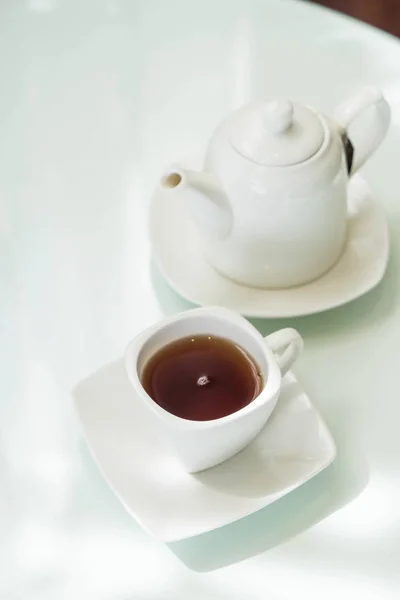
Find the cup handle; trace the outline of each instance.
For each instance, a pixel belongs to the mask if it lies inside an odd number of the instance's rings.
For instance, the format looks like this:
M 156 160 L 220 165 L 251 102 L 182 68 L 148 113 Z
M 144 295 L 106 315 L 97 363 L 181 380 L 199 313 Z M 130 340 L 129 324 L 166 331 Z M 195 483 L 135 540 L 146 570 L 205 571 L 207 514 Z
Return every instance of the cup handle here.
M 281 372 L 283 377 L 298 357 L 303 348 L 303 339 L 295 329 L 289 328 L 285 328 L 269 335 L 264 338 L 268 346 L 273 352 Z
M 389 105 L 378 88 L 372 86 L 364 89 L 356 95 L 340 104 L 336 109 L 334 115 L 334 119 L 342 130 L 342 132 L 348 134 L 347 130 L 351 123 L 367 109 L 373 106 L 375 107 L 375 113 L 373 122 L 370 126 L 365 128 L 359 139 L 355 144 L 354 159 L 351 171 L 352 175 L 362 166 L 375 151 L 386 136 L 390 124 L 391 114 Z

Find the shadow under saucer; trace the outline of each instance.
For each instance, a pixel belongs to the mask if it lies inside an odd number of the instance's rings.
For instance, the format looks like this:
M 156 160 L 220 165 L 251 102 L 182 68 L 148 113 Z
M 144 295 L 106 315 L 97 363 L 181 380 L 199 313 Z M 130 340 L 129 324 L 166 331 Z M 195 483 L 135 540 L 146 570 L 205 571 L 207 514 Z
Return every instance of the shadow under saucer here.
M 365 459 L 353 443 L 349 442 L 349 432 L 345 431 L 341 421 L 340 426 L 332 428 L 337 447 L 337 458 L 327 469 L 283 498 L 251 515 L 231 524 L 193 538 L 168 544 L 169 549 L 189 568 L 195 571 L 204 572 L 221 568 L 260 554 L 298 535 L 330 515 L 356 498 L 366 486 L 369 480 L 369 470 Z

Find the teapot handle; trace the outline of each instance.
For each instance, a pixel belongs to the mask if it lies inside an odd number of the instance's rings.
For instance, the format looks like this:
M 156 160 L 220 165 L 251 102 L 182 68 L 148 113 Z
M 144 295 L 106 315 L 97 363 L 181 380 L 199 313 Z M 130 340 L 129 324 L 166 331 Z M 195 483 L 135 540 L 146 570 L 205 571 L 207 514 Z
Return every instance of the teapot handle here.
M 342 130 L 347 134 L 347 130 L 351 123 L 365 110 L 371 107 L 375 106 L 375 112 L 373 122 L 369 127 L 366 127 L 358 142 L 355 145 L 354 160 L 351 172 L 352 175 L 363 165 L 379 146 L 385 137 L 389 128 L 391 113 L 389 105 L 378 88 L 374 87 L 367 87 L 356 95 L 340 104 L 335 111 L 334 118 Z

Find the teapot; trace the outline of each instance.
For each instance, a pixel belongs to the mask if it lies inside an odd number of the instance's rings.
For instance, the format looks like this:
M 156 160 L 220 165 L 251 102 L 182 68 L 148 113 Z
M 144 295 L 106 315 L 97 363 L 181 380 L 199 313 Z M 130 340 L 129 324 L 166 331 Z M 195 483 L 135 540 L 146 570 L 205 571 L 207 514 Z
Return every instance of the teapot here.
M 246 105 L 228 116 L 215 130 L 208 145 L 202 172 L 177 167 L 169 170 L 161 177 L 160 186 L 169 194 L 180 194 L 184 208 L 197 227 L 202 250 L 208 262 L 221 274 L 246 286 L 266 288 L 283 288 L 301 285 L 319 277 L 333 266 L 339 257 L 346 242 L 348 216 L 347 189 L 349 179 L 365 162 L 383 141 L 390 125 L 390 106 L 376 87 L 369 87 L 339 105 L 332 120 L 307 106 L 285 100 L 277 100 Z M 348 135 L 348 127 L 368 108 L 372 109 L 368 125 L 364 127 L 358 144 L 354 149 Z

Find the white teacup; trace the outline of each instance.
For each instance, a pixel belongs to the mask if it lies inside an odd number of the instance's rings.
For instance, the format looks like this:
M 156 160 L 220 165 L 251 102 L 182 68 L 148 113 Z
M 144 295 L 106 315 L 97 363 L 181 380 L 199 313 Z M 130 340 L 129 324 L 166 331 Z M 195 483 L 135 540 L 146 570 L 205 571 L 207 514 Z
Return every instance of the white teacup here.
M 293 329 L 283 329 L 264 338 L 245 318 L 225 308 L 200 308 L 187 311 L 167 319 L 147 329 L 139 335 L 128 345 L 125 356 L 125 364 L 128 375 L 138 397 L 150 411 L 168 438 L 185 470 L 189 472 L 197 472 L 218 464 L 229 458 L 247 446 L 261 430 L 272 413 L 280 393 L 282 377 L 288 370 L 301 352 L 303 341 L 298 332 Z M 164 346 L 177 339 L 191 336 L 206 334 L 222 337 L 242 347 L 254 360 L 260 369 L 264 385 L 259 395 L 249 404 L 238 411 L 221 418 L 209 421 L 192 421 L 175 416 L 158 405 L 146 392 L 141 383 L 141 376 L 145 365 L 152 355 Z

